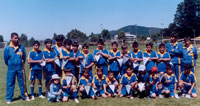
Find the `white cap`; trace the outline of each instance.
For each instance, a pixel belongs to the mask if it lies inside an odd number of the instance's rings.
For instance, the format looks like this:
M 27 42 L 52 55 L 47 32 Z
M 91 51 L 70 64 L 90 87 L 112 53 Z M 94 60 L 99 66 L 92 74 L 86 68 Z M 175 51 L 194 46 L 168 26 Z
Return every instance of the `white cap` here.
M 145 71 L 146 68 L 145 65 L 140 65 L 139 67 L 139 71 Z
M 61 78 L 57 75 L 59 74 L 53 74 L 52 76 L 52 80 L 55 79 L 59 79 Z

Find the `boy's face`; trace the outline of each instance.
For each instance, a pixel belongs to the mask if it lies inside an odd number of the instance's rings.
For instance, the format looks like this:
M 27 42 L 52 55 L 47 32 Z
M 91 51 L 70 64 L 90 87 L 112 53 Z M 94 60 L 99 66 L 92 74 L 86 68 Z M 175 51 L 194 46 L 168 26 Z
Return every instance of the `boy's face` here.
M 20 41 L 19 40 L 18 36 L 14 35 L 11 39 L 11 41 L 15 44 L 16 44 Z
M 55 79 L 53 82 L 55 82 L 53 83 L 57 85 L 59 83 L 59 79 Z
M 122 50 L 122 54 L 127 54 L 127 48 L 123 48 Z
M 72 48 L 74 51 L 78 51 L 78 47 L 76 46 L 72 46 Z
M 52 43 L 48 42 L 46 45 L 47 50 L 48 49 L 51 49 Z
M 139 74 L 143 75 L 144 73 L 145 75 L 145 71 L 139 71 Z
M 190 69 L 185 69 L 184 73 L 188 75 L 190 73 Z
M 131 68 L 128 68 L 126 71 L 127 75 L 130 76 L 131 76 L 132 72 Z
M 40 49 L 38 48 L 41 47 L 37 44 L 36 43 L 33 47 L 35 51 L 36 49 L 36 51 Z
M 176 39 L 173 35 L 171 38 L 170 36 L 170 41 L 173 43 L 177 42 L 176 41 Z
M 156 75 L 157 73 L 157 71 L 155 71 L 151 73 L 153 74 L 151 75 Z
M 167 74 L 170 75 L 172 74 L 172 69 L 170 68 L 168 69 L 167 70 Z
M 113 51 L 117 51 L 118 46 L 115 44 L 113 44 L 112 47 Z
M 62 46 L 62 41 L 58 41 L 56 42 L 59 47 Z
M 83 51 L 86 55 L 88 53 L 88 49 L 89 48 L 85 47 L 84 46 Z
M 136 52 L 138 51 L 138 46 L 133 46 L 133 51 Z
M 191 43 L 190 42 L 190 41 L 191 40 L 186 40 L 185 42 L 188 47 Z
M 103 72 L 102 71 L 98 71 L 97 74 L 98 76 L 102 76 L 103 74 Z
M 103 48 L 103 44 L 99 43 L 98 42 L 98 47 L 101 51 Z
M 161 53 L 164 53 L 165 49 L 165 47 L 160 47 L 159 50 Z
M 109 79 L 113 79 L 114 77 L 113 73 L 109 73 L 108 77 Z
M 88 72 L 84 72 L 83 75 L 85 78 L 88 78 L 89 76 Z
M 66 44 L 65 47 L 68 51 L 69 49 L 70 51 L 71 45 Z
M 68 75 L 71 74 L 71 73 L 72 72 L 68 71 L 64 73 L 66 74 L 64 75 Z
M 152 49 L 152 47 L 150 46 L 146 46 L 146 51 L 150 52 Z

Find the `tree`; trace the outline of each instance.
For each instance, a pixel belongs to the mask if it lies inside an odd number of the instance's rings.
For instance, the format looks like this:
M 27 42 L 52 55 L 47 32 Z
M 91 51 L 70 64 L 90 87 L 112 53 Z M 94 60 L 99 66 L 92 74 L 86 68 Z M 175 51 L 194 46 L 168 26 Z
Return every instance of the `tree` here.
M 101 33 L 102 37 L 103 37 L 104 41 L 110 40 L 111 39 L 110 34 L 110 33 L 107 29 L 103 29 Z
M 2 35 L 0 35 L 0 42 L 4 42 L 4 39 Z
M 28 46 L 28 38 L 26 34 L 21 34 L 20 38 L 19 36 L 20 42 L 20 44 L 26 47 Z
M 126 39 L 125 32 L 121 31 L 118 33 L 118 38 L 117 39 L 122 41 Z
M 90 42 L 99 42 L 97 41 L 101 38 L 99 37 L 101 36 L 93 34 L 93 31 L 89 36 L 89 37 Z
M 76 29 L 71 30 L 67 35 L 67 38 L 71 39 L 75 39 L 79 42 L 83 42 L 82 43 L 87 41 L 88 39 L 85 33 L 82 32 Z
M 29 46 L 33 46 L 32 45 L 35 40 L 33 37 L 31 37 L 28 42 Z

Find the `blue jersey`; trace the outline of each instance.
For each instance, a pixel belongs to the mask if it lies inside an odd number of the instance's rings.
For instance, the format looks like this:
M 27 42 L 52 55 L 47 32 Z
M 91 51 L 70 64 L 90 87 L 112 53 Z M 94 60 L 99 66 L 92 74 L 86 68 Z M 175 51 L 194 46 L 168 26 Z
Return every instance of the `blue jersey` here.
M 166 64 L 170 62 L 162 61 L 157 63 L 158 72 L 165 72 L 166 74 Z M 166 52 L 162 53 L 159 52 L 157 53 L 158 59 L 169 59 L 170 57 L 169 53 Z
M 29 54 L 28 58 L 34 60 L 32 61 L 42 60 L 43 58 L 43 52 L 39 50 L 40 51 L 35 51 L 33 48 L 33 50 L 29 52 Z M 42 70 L 42 65 L 41 67 L 40 63 L 31 63 L 30 66 L 31 70 Z
M 149 77 L 148 73 L 142 74 L 138 73 L 137 76 L 138 80 L 136 81 L 144 83 L 149 81 Z
M 113 84 L 118 81 L 114 78 L 111 80 L 107 77 L 106 80 L 107 85 L 108 83 Z
M 183 63 L 188 64 L 192 64 L 192 66 L 196 66 L 196 60 L 198 57 L 198 55 L 196 47 L 192 45 L 188 46 L 190 47 L 183 47 Z
M 169 54 L 170 54 L 171 58 L 171 62 L 174 64 L 181 64 L 182 52 L 183 47 L 181 43 L 180 42 L 177 42 L 173 43 L 167 43 L 166 45 L 166 49 Z
M 62 65 L 62 58 L 61 60 L 60 55 L 63 49 L 63 46 L 59 47 L 58 47 L 57 43 L 56 45 L 51 48 L 55 51 L 57 57 L 58 57 L 60 62 L 60 66 L 59 67 L 63 66 Z
M 93 81 L 92 77 L 86 78 L 83 76 L 79 79 L 79 85 L 78 83 L 79 86 L 83 85 L 86 86 L 90 83 L 92 83 L 92 79 Z
M 134 82 L 137 81 L 137 78 L 135 74 L 133 73 L 132 72 L 131 76 L 129 76 L 126 74 L 123 75 L 120 81 L 121 84 L 124 85 L 129 85 Z
M 131 58 L 137 58 L 142 59 L 143 58 L 143 54 L 141 50 L 136 51 L 138 52 L 131 51 L 130 54 L 131 52 Z M 137 63 L 138 64 L 140 64 L 139 60 Z
M 93 79 L 93 84 L 95 84 L 98 90 L 101 89 L 103 89 L 103 85 L 106 84 L 106 76 L 104 75 L 101 77 L 103 78 L 99 78 L 96 74 Z
M 123 75 L 126 73 L 127 66 L 131 65 L 131 62 L 129 61 L 131 57 L 131 54 L 128 50 L 128 53 L 124 55 L 128 55 L 129 60 L 123 64 L 122 62 L 122 64 L 120 74 Z M 122 55 L 123 55 L 123 54 L 122 53 Z
M 151 53 L 148 53 L 146 50 L 144 53 L 144 57 L 157 58 L 157 55 L 155 51 L 153 50 L 152 49 Z M 149 73 L 151 70 L 151 68 L 155 66 L 155 61 L 151 60 L 153 61 L 148 61 L 146 64 L 146 69 Z
M 108 63 L 106 58 L 102 56 L 101 56 L 99 60 L 99 62 L 98 60 L 96 64 L 98 65 L 96 66 L 101 65 L 107 65 Z M 106 49 L 100 50 L 97 48 L 96 50 L 95 48 L 93 55 L 95 55 L 99 52 L 101 52 L 107 54 L 108 54 L 108 50 Z
M 71 50 L 69 51 L 64 48 L 62 51 L 60 58 L 61 57 L 62 58 L 66 56 L 68 56 L 72 58 L 74 57 L 74 55 L 73 50 Z M 73 61 L 68 61 L 66 65 L 63 64 L 62 69 L 64 69 L 69 68 L 74 69 L 74 65 L 75 66 Z
M 168 75 L 169 74 L 164 74 L 165 81 L 171 81 L 168 83 L 164 84 L 164 86 L 170 88 L 174 88 L 175 86 L 174 87 L 175 83 L 177 83 L 177 80 L 175 75 L 174 74 Z
M 119 62 L 118 64 L 117 59 L 112 59 L 114 60 L 110 60 L 109 63 L 109 71 L 119 71 Z M 109 54 L 112 58 L 113 57 L 120 56 L 121 54 L 119 50 L 118 49 L 115 53 L 112 49 L 111 51 L 110 49 Z
M 55 59 L 56 58 L 56 54 L 54 50 L 53 49 L 49 50 L 46 48 L 43 50 L 43 56 L 44 54 L 43 58 L 46 59 Z M 56 67 L 54 62 L 50 62 L 46 63 L 45 67 L 45 71 L 55 71 L 55 67 Z
M 20 45 L 16 47 L 15 48 L 12 42 L 10 42 L 10 45 L 5 48 L 4 53 L 4 59 L 5 63 L 8 67 L 8 70 L 22 70 L 23 66 L 23 61 L 25 64 L 26 57 L 26 53 L 25 48 L 21 45 Z
M 72 75 L 66 75 L 62 78 L 61 82 L 62 86 L 65 86 L 72 85 L 72 82 L 75 82 L 76 78 Z M 71 79 L 68 85 L 67 82 L 67 78 L 65 77 L 71 77 Z
M 180 78 L 180 80 L 185 81 L 183 82 L 192 83 L 190 84 L 196 83 L 196 77 L 193 72 L 190 72 L 189 75 L 185 74 L 183 73 L 185 72 L 182 72 Z M 184 86 L 189 86 L 186 84 L 184 84 Z

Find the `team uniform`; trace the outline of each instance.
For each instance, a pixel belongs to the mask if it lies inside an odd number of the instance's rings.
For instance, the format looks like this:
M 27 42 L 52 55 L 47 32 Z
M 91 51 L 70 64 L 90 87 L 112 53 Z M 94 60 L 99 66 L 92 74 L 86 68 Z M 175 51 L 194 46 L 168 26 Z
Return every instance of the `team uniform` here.
M 154 60 L 150 61 L 149 60 L 146 64 L 146 69 L 149 74 L 151 72 L 151 68 L 155 66 L 156 65 Z M 144 57 L 155 58 L 157 58 L 157 55 L 155 51 L 153 50 L 152 49 L 151 53 L 148 53 L 146 50 L 144 53 Z
M 31 63 L 30 66 L 30 72 L 29 79 L 32 80 L 39 79 L 37 80 L 42 80 L 42 65 L 41 67 L 40 63 Z M 28 58 L 34 60 L 32 61 L 42 60 L 43 58 L 43 52 L 39 50 L 40 51 L 35 51 L 33 48 L 33 50 L 29 52 L 29 54 Z M 41 85 L 37 86 L 39 87 L 39 95 L 42 95 L 42 86 Z M 34 96 L 34 86 L 31 86 L 31 95 Z
M 56 45 L 52 47 L 55 52 L 57 57 L 59 60 L 59 64 L 60 65 L 56 64 L 56 71 L 59 76 L 62 76 L 62 68 L 61 70 L 62 66 L 62 58 L 61 60 L 60 55 L 62 51 L 63 47 L 58 47 L 57 43 Z
M 108 85 L 106 89 L 108 93 L 112 94 L 116 93 L 114 94 L 117 94 L 117 87 L 115 85 L 114 93 Z M 117 81 L 114 77 L 112 82 L 107 76 L 106 80 L 106 83 L 109 84 L 115 84 Z
M 81 77 L 80 78 L 78 86 L 84 85 L 85 86 L 89 85 L 88 84 L 88 83 L 92 83 L 92 79 L 93 81 L 92 77 L 88 77 L 90 78 L 88 79 L 83 76 Z M 95 94 L 94 93 L 92 89 L 92 87 L 91 85 L 89 92 L 89 97 L 91 97 Z M 86 92 L 83 94 L 81 95 L 86 95 Z
M 155 93 L 156 95 L 160 95 L 162 90 L 162 88 L 158 88 L 157 84 L 160 83 L 161 83 L 160 80 L 159 76 L 157 75 L 156 74 L 157 78 L 155 79 L 153 79 L 153 77 L 151 74 L 149 77 L 151 84 L 154 80 L 154 83 L 151 87 L 150 90 L 150 96 Z
M 104 84 L 106 84 L 106 77 L 104 74 L 101 79 L 96 75 L 95 75 L 93 79 L 93 84 L 95 84 L 97 88 L 97 90 L 96 95 L 100 96 L 105 93 L 103 87 Z
M 198 57 L 198 55 L 196 47 L 192 45 L 188 46 L 190 47 L 183 47 L 183 66 L 186 64 L 191 64 L 192 68 L 191 69 L 193 73 L 196 73 L 195 69 L 196 65 L 196 61 Z
M 131 52 L 131 57 L 132 59 L 137 58 L 142 59 L 143 58 L 143 54 L 141 50 L 136 51 L 138 52 L 131 51 L 130 54 Z M 139 65 L 138 66 L 134 68 L 134 73 L 137 73 L 138 71 Z M 140 62 L 138 60 L 135 64 L 140 64 Z
M 12 42 L 10 42 L 9 46 L 7 46 L 4 50 L 4 59 L 5 63 L 8 67 L 7 77 L 6 88 L 6 100 L 7 102 L 12 101 L 12 98 L 14 94 L 15 82 L 15 78 L 17 74 L 17 76 L 18 82 L 21 93 L 21 97 L 24 99 L 26 99 L 28 96 L 26 86 L 26 79 L 24 67 L 25 62 L 26 58 L 26 54 L 25 49 L 24 47 L 20 45 L 16 47 L 14 46 Z
M 124 95 L 128 95 L 128 94 L 127 90 L 125 86 L 127 85 L 131 85 L 130 84 L 137 81 L 137 78 L 135 74 L 133 72 L 132 75 L 130 77 L 126 74 L 123 75 L 121 79 L 120 84 L 122 84 L 123 85 L 121 90 L 121 94 Z M 131 88 L 130 95 L 133 95 L 134 94 L 134 90 L 132 89 Z
M 180 42 L 176 42 L 174 43 L 167 43 L 166 45 L 166 49 L 168 53 L 169 53 L 171 57 L 171 61 L 170 61 L 173 65 L 173 73 L 175 73 L 176 77 L 178 80 L 179 82 L 179 75 L 181 74 L 181 70 L 182 56 L 182 48 L 183 48 L 181 43 Z
M 61 84 L 56 84 L 58 85 L 51 83 L 48 93 L 48 101 L 52 101 L 52 102 L 57 100 L 57 101 L 61 99 L 61 95 L 58 95 L 58 92 L 62 89 L 60 85 Z
M 138 81 L 137 79 L 138 83 L 140 82 L 145 83 L 149 81 L 149 74 L 148 73 L 142 74 L 138 73 L 137 76 Z
M 183 82 L 191 83 L 191 85 L 194 83 L 196 83 L 196 77 L 193 72 L 190 72 L 189 75 L 184 74 L 184 72 L 182 72 L 180 78 L 180 80 L 185 81 Z M 191 88 L 193 86 L 190 86 L 186 84 L 185 83 L 182 91 L 183 94 L 188 93 L 188 92 Z M 193 88 L 191 93 L 197 93 L 196 90 L 195 86 L 194 88 Z
M 83 53 L 81 53 L 78 55 L 83 57 L 84 58 L 80 60 L 79 59 L 80 63 L 84 61 L 82 60 L 86 60 L 85 63 L 86 61 L 85 66 L 82 64 L 80 64 L 79 68 L 80 66 L 79 70 L 80 76 L 81 77 L 83 73 L 83 68 L 87 67 L 88 66 L 92 63 L 95 62 L 93 55 L 90 53 L 86 54 L 82 52 Z M 90 67 L 89 70 L 89 75 L 92 79 L 93 78 L 92 69 L 92 67 Z
M 121 69 L 120 72 L 121 77 L 122 76 L 126 73 L 127 67 L 127 66 L 131 65 L 131 62 L 129 61 L 131 57 L 131 55 L 129 51 L 128 51 L 127 55 L 129 55 L 127 57 L 129 58 L 128 61 L 127 60 L 124 64 L 122 63 Z M 119 76 L 119 78 L 120 78 L 120 77 Z
M 114 60 L 110 60 L 109 63 L 109 71 L 112 71 L 114 75 L 115 78 L 117 78 L 119 74 L 120 68 L 119 64 L 117 60 L 118 59 L 112 59 Z M 115 53 L 113 50 L 110 50 L 109 53 L 110 56 L 114 57 L 119 56 L 121 56 L 121 54 L 119 50 L 118 49 Z
M 157 62 L 157 64 L 158 72 L 162 72 L 166 73 L 166 64 L 170 62 L 162 61 L 161 62 Z M 170 58 L 169 52 L 168 54 L 167 52 L 161 53 L 159 52 L 157 53 L 158 59 L 166 59 Z
M 175 83 L 177 83 L 177 80 L 175 75 L 174 74 L 170 75 L 165 74 L 164 77 L 166 82 L 167 81 L 171 81 L 168 83 L 164 84 L 164 90 L 169 90 L 170 92 L 170 96 L 175 96 L 174 92 L 175 88 Z
M 80 67 L 78 63 L 74 62 L 75 67 L 74 65 L 75 76 L 77 80 L 79 79 L 80 69 Z M 75 53 L 73 50 L 74 56 L 75 58 L 79 58 L 77 57 L 79 56 L 81 52 L 79 50 Z
M 97 61 L 96 62 L 96 66 L 103 69 L 103 74 L 107 76 L 108 70 L 108 63 L 106 58 L 102 56 L 101 56 L 99 60 Z M 98 52 L 102 52 L 103 53 L 108 54 L 108 50 L 106 49 L 100 50 L 97 48 L 96 50 L 95 48 L 93 55 L 95 56 Z
M 50 81 L 52 78 L 50 77 L 54 74 L 56 74 L 56 66 L 54 61 L 52 62 L 51 62 L 46 63 L 45 67 L 44 65 L 45 77 L 46 82 Z M 45 48 L 43 51 L 43 58 L 46 59 L 55 59 L 56 58 L 56 54 L 54 50 L 52 48 L 49 52 L 49 50 Z

